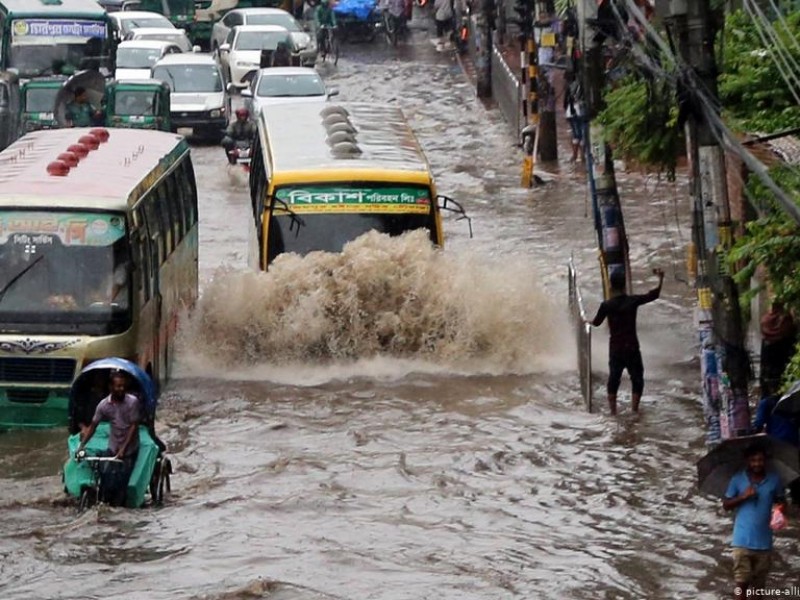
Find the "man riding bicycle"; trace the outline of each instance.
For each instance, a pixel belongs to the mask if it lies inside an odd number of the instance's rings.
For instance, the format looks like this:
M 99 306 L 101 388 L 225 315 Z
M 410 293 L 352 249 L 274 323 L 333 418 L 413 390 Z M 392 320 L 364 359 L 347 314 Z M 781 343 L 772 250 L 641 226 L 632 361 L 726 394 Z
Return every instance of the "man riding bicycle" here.
M 326 28 L 333 29 L 337 27 L 337 22 L 335 14 L 329 0 L 321 0 L 315 11 L 315 20 L 317 40 L 317 44 L 318 48 L 323 47 L 324 41 L 325 43 L 324 37 L 326 34 Z
M 406 28 L 407 12 L 406 0 L 384 0 L 382 3 L 382 11 L 383 9 L 385 19 L 389 20 L 389 19 L 393 20 L 393 24 L 398 32 L 402 32 Z

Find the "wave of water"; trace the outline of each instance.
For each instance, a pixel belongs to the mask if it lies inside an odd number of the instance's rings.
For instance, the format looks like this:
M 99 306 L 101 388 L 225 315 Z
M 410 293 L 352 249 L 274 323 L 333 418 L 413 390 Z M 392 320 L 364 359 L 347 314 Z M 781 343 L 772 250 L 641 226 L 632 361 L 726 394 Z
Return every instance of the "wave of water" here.
M 207 286 L 192 317 L 182 332 L 183 354 L 194 357 L 187 362 L 222 365 L 227 368 L 259 365 L 314 364 L 384 358 L 419 360 L 455 370 L 518 373 L 560 368 L 572 359 L 567 316 L 536 280 L 536 274 L 524 260 L 494 260 L 471 253 L 454 255 L 431 246 L 422 230 L 394 238 L 373 231 L 346 245 L 342 253 L 315 252 L 304 257 L 286 253 L 275 260 L 268 272 L 220 271 Z

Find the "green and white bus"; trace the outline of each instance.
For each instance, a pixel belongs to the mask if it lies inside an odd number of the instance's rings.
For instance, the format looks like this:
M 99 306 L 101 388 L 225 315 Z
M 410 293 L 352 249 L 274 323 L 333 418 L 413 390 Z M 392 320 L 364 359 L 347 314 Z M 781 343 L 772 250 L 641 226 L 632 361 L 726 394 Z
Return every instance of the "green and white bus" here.
M 70 128 L 29 133 L 0 153 L 0 427 L 49 427 L 66 423 L 68 390 L 75 376 L 90 361 L 115 355 L 136 362 L 162 384 L 168 377 L 179 315 L 196 301 L 198 290 L 198 253 L 197 194 L 189 147 L 182 135 L 146 130 Z
M 115 44 L 112 24 L 105 10 L 95 0 L 0 0 L 0 71 L 14 71 L 23 80 L 52 75 L 70 75 L 80 70 L 94 67 L 112 74 L 114 69 Z

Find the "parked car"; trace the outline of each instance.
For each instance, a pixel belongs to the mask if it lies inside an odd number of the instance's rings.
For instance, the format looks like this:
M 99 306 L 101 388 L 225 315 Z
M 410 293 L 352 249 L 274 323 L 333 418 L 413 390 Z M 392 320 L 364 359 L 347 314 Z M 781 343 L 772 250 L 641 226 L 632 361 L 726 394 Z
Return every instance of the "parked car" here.
M 174 43 L 156 40 L 133 40 L 121 42 L 118 46 L 117 51 L 115 78 L 128 80 L 137 79 L 150 79 L 153 65 L 166 55 L 180 53 L 182 52 L 181 48 Z
M 297 51 L 290 34 L 285 28 L 272 25 L 243 25 L 234 27 L 230 32 L 226 41 L 218 48 L 218 57 L 229 82 L 235 87 L 245 87 L 247 83 L 244 78 L 250 72 L 260 67 L 262 50 L 274 51 L 280 41 L 285 43 L 293 57 L 293 62 L 299 62 Z
M 158 27 L 141 27 L 133 30 L 124 36 L 126 41 L 163 41 L 172 43 L 178 46 L 182 52 L 191 52 L 200 50 L 199 46 L 193 46 L 187 35 L 186 31 L 182 29 Z
M 213 25 L 211 36 L 212 50 L 217 51 L 221 45 L 225 43 L 231 30 L 236 26 L 247 25 L 275 25 L 285 28 L 290 34 L 301 58 L 301 64 L 312 66 L 316 62 L 317 50 L 315 38 L 304 30 L 295 18 L 285 10 L 277 8 L 243 8 L 229 11 L 224 17 Z
M 173 131 L 182 128 L 191 128 L 194 135 L 220 141 L 227 125 L 231 102 L 226 92 L 223 78 L 217 63 L 209 54 L 182 53 L 167 55 L 154 65 L 152 72 L 153 78 L 167 83 L 170 87 L 171 118 Z
M 17 139 L 19 132 L 19 127 L 18 123 L 20 108 L 20 95 L 19 82 L 16 74 L 11 72 L 0 73 L 0 150 L 5 148 Z
M 287 103 L 316 102 L 338 95 L 339 91 L 335 88 L 328 89 L 320 76 L 314 69 L 305 67 L 274 67 L 261 69 L 250 80 L 250 86 L 242 91 L 246 106 L 253 116 L 257 116 L 263 107 L 273 105 Z
M 109 13 L 110 19 L 115 23 L 120 39 L 125 39 L 128 34 L 135 29 L 143 27 L 154 28 L 174 28 L 173 24 L 163 15 L 157 13 L 144 11 L 122 11 Z
M 29 80 L 22 85 L 20 91 L 20 104 L 19 125 L 21 135 L 34 131 L 56 128 L 58 127 L 54 112 L 56 98 L 66 79 L 66 76 L 53 76 Z

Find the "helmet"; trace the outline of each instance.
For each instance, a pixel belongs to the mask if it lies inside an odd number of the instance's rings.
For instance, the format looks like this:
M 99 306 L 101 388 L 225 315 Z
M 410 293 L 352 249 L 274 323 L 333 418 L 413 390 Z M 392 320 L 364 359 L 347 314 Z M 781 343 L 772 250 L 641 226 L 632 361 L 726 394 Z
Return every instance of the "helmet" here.
M 250 113 L 248 109 L 243 107 L 236 109 L 235 114 L 237 118 L 249 118 Z

